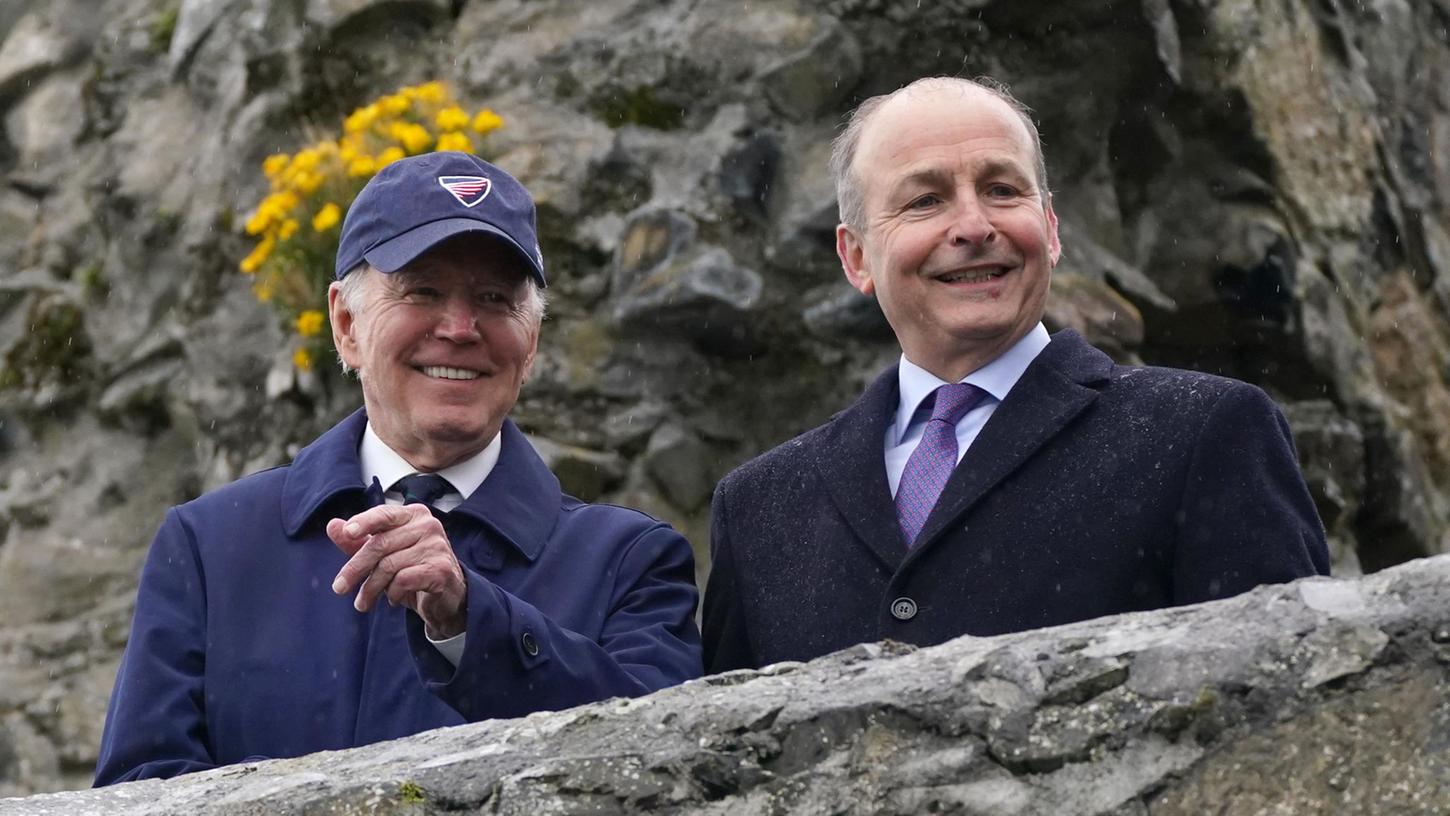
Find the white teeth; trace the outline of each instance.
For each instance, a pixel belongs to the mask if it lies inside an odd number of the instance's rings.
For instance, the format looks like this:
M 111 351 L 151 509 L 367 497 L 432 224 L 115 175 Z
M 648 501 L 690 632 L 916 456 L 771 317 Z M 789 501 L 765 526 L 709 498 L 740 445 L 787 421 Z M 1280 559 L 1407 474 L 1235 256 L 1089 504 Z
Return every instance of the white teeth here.
M 998 267 L 990 270 L 949 274 L 939 278 L 942 282 L 954 283 L 958 282 L 977 283 L 1001 276 L 1006 273 L 1006 268 Z
M 455 380 L 472 380 L 479 376 L 478 372 L 458 368 L 439 366 L 424 366 L 421 369 L 424 374 L 431 377 Z

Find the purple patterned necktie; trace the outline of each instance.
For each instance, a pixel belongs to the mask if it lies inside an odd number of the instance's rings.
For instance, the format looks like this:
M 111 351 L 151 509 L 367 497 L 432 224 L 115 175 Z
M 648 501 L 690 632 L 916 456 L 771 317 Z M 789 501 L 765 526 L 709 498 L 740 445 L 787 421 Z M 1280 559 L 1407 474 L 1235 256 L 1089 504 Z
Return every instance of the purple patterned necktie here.
M 897 515 L 908 549 L 912 547 L 957 463 L 956 423 L 987 394 L 981 389 L 965 382 L 939 387 L 935 393 L 935 404 L 920 441 L 905 465 L 896 496 Z

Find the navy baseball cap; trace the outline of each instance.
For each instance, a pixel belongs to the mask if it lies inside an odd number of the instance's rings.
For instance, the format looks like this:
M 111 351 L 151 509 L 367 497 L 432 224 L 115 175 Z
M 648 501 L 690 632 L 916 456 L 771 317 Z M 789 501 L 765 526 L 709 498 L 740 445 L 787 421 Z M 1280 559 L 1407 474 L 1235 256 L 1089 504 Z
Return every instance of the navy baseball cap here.
M 349 208 L 342 227 L 334 274 L 338 280 L 364 261 L 384 273 L 395 272 L 437 244 L 459 234 L 474 232 L 495 236 L 521 260 L 531 277 L 542 287 L 546 285 L 542 256 L 537 239 L 535 207 L 531 196 L 519 182 L 503 170 L 468 153 L 447 151 L 408 157 L 387 165 L 368 182 Z

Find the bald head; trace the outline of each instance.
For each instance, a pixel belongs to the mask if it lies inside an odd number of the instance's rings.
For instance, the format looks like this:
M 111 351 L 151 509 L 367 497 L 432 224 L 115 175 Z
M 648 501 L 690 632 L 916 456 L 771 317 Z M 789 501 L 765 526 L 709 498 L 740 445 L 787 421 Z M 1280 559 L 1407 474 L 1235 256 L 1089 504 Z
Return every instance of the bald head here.
M 1013 97 L 1005 85 L 987 77 L 972 79 L 952 77 L 930 77 L 917 80 L 891 93 L 868 98 L 850 114 L 845 129 L 834 139 L 830 165 L 837 195 L 840 221 L 855 230 L 865 230 L 864 197 L 860 171 L 855 165 L 862 142 L 879 112 L 892 103 L 906 99 L 937 95 L 984 95 L 1000 101 L 1020 119 L 1033 150 L 1036 184 L 1045 201 L 1048 192 L 1046 167 L 1039 134 L 1029 108 Z M 873 133 L 872 138 L 889 138 L 890 134 Z

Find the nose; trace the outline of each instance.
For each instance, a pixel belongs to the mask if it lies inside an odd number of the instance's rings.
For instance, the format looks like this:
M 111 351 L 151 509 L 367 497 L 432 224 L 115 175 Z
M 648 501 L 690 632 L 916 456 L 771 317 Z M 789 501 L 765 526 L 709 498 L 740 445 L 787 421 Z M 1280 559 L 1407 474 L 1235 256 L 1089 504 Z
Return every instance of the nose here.
M 477 315 L 468 298 L 450 297 L 443 301 L 437 316 L 437 324 L 433 333 L 436 338 L 458 343 L 474 342 L 481 338 Z
M 985 246 L 995 239 L 995 229 L 984 207 L 975 197 L 965 197 L 958 206 L 958 211 L 949 231 L 949 241 L 954 246 Z

